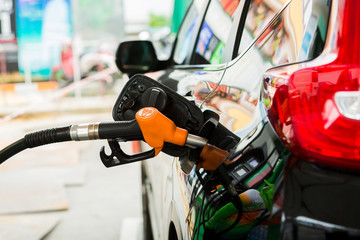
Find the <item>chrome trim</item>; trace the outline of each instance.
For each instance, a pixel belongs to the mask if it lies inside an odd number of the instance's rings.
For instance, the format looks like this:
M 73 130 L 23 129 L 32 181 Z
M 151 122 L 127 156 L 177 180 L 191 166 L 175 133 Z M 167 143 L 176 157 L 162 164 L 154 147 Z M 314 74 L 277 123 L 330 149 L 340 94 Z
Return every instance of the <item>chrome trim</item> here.
M 97 124 L 90 124 L 88 128 L 89 133 L 88 134 L 90 139 L 92 140 L 96 139 L 100 139 L 99 132 L 99 123 L 95 123 Z
M 295 220 L 297 224 L 313 228 L 326 230 L 330 232 L 339 231 L 343 231 L 350 232 L 357 235 L 360 234 L 360 229 L 349 228 L 339 225 L 329 223 L 317 220 L 303 216 L 299 216 L 295 218 Z
M 76 141 L 89 140 L 93 139 L 97 139 L 96 136 L 98 136 L 98 128 L 95 128 L 97 127 L 93 125 L 99 125 L 97 124 L 81 124 L 77 125 L 72 125 L 70 129 L 70 135 L 72 140 Z M 96 130 L 97 132 L 97 133 L 95 132 Z
M 70 135 L 71 139 L 75 141 L 79 141 L 77 134 L 77 125 L 72 125 L 70 128 Z
M 186 141 L 185 146 L 192 147 L 204 147 L 206 144 L 208 140 L 202 137 L 190 134 L 188 134 Z

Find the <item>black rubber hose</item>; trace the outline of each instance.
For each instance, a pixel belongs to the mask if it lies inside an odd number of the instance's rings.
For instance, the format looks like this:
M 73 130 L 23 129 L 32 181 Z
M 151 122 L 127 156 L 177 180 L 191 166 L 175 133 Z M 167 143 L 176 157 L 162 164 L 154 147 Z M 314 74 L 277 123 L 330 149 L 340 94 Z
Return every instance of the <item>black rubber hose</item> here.
M 20 152 L 28 148 L 26 145 L 26 143 L 24 138 L 21 139 L 13 143 L 0 151 L 0 164 L 1 164 L 9 158 L 13 156 L 19 152 Z
M 25 135 L 24 140 L 25 138 L 26 145 L 28 148 L 32 148 L 48 144 L 59 142 L 70 141 L 72 140 L 70 134 L 70 126 L 67 127 L 55 128 L 53 128 L 39 131 Z
M 71 136 L 71 126 L 67 126 L 69 127 L 53 128 L 39 131 L 32 133 L 27 134 L 24 138 L 10 145 L 4 149 L 0 151 L 0 164 L 16 154 L 28 148 L 32 148 L 52 143 L 68 141 L 75 140 L 79 141 L 79 139 L 73 139 Z M 140 127 L 135 119 L 131 121 L 107 122 L 103 122 L 98 125 L 98 136 L 94 138 L 86 138 L 80 140 L 103 139 L 116 139 L 120 141 L 124 141 L 143 140 L 143 136 Z M 95 123 L 90 126 L 96 125 Z
M 28 134 L 23 138 L 19 140 L 8 146 L 0 151 L 0 164 L 1 164 L 8 159 L 18 153 L 28 148 L 32 148 L 52 143 L 68 141 L 72 140 L 70 136 L 70 127 L 63 127 L 61 128 L 56 128 L 48 129 Z

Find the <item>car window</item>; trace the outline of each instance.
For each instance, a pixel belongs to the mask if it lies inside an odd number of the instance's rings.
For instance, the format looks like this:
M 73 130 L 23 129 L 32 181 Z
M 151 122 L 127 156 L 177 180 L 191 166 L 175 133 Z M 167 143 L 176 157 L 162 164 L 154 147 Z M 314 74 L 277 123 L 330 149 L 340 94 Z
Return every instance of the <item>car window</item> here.
M 186 58 L 189 54 L 192 43 L 194 41 L 196 28 L 195 27 L 198 20 L 199 22 L 200 13 L 202 12 L 202 8 L 205 0 L 195 0 L 191 5 L 187 13 L 178 33 L 176 45 L 175 47 L 173 59 L 176 64 L 182 64 L 185 62 Z
M 274 66 L 279 65 L 309 60 L 314 58 L 320 54 L 324 46 L 330 7 L 327 0 L 322 0 L 314 1 L 308 0 L 302 1 L 298 0 L 294 0 L 269 24 L 270 20 L 275 16 L 275 12 L 279 11 L 283 6 L 270 5 L 269 1 L 261 0 L 253 0 L 249 8 L 238 52 L 240 54 L 247 50 L 255 40 L 255 47 L 259 52 L 263 58 Z
M 202 24 L 199 36 L 197 41 L 194 55 L 191 62 L 193 64 L 217 64 L 221 63 L 226 43 L 228 40 L 230 33 L 231 27 L 233 23 L 235 12 L 239 5 L 240 0 L 212 0 L 209 6 L 204 20 Z

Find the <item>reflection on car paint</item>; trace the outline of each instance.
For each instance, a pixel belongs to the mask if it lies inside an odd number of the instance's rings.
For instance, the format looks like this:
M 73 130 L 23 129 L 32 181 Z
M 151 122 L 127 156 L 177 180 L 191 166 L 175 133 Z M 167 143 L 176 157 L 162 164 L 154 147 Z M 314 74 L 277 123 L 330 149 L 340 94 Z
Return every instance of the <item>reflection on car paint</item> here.
M 223 54 L 226 46 L 225 46 L 229 36 L 234 17 L 233 15 L 239 5 L 239 1 L 221 1 L 217 0 L 215 1 L 211 1 L 206 15 L 200 31 L 199 37 L 197 41 L 195 52 L 196 52 L 195 57 L 192 63 L 195 64 L 202 64 L 206 63 L 215 64 L 220 64 L 222 61 Z
M 204 81 L 216 83 L 223 73 L 223 69 L 214 68 L 214 70 L 212 71 L 199 71 L 199 69 L 194 69 L 193 71 L 187 70 L 188 71 L 174 69 L 176 70 L 170 72 L 168 78 L 170 78 L 177 82 L 177 92 L 180 94 L 184 95 L 190 91 L 192 92 L 195 91 L 193 86 L 199 83 L 200 82 Z
M 249 238 L 254 237 L 258 234 L 266 234 L 267 239 L 278 238 L 277 234 L 271 237 L 272 227 L 279 228 L 283 198 L 283 191 L 276 191 L 280 188 L 284 169 L 284 161 L 288 159 L 288 153 L 283 147 L 267 120 L 271 120 L 271 112 L 268 116 L 263 112 L 272 108 L 286 108 L 288 103 L 284 100 L 274 104 L 271 93 L 276 85 L 287 79 L 285 75 L 298 68 L 301 64 L 296 67 L 283 64 L 292 64 L 297 61 L 309 60 L 319 55 L 324 43 L 328 11 L 316 11 L 314 1 L 306 1 L 294 0 L 284 5 L 284 1 L 251 1 L 251 2 L 239 50 L 239 56 L 227 64 L 219 65 L 215 67 L 210 65 L 196 66 L 175 66 L 167 77 L 177 83 L 177 91 L 184 95 L 189 92 L 197 103 L 203 102 L 203 108 L 212 109 L 219 113 L 221 123 L 241 137 L 241 141 L 236 148 L 234 153 L 226 162 L 234 181 L 246 188 L 254 188 L 260 192 L 264 189 L 274 186 L 276 194 L 272 195 L 274 204 L 266 221 L 255 216 L 255 220 L 246 227 L 240 225 L 232 232 L 228 233 L 227 237 L 236 239 L 247 234 Z M 194 171 L 187 175 L 181 172 L 179 162 L 175 161 L 178 182 L 175 188 L 180 189 L 183 210 L 180 219 L 186 219 L 187 227 L 186 231 L 191 237 L 198 236 L 200 240 L 204 234 L 201 225 L 201 214 L 205 212 L 211 216 L 211 210 L 205 206 L 212 198 L 206 199 L 202 194 L 199 180 Z M 204 25 L 201 29 L 208 32 L 207 36 L 200 35 L 201 46 L 195 45 L 197 53 L 202 54 L 211 63 L 211 54 L 205 55 L 215 31 L 205 17 Z M 279 124 L 275 126 L 284 134 L 279 136 L 285 140 L 286 135 L 292 134 L 290 129 L 286 129 L 290 116 L 282 116 Z M 234 215 L 224 219 L 222 223 L 229 225 L 234 219 Z M 264 94 L 260 97 L 260 91 L 264 78 Z M 223 7 L 233 2 L 224 0 Z M 326 6 L 327 0 L 324 0 L 322 6 Z M 307 17 L 305 11 L 311 11 Z M 309 46 L 316 46 L 310 50 Z M 225 12 L 231 11 L 229 7 Z M 254 223 L 259 224 L 253 228 Z
M 197 83 L 193 88 L 195 97 L 199 100 L 205 101 L 206 107 L 214 109 L 221 113 L 221 122 L 234 131 L 241 132 L 251 128 L 248 128 L 258 115 L 255 114 L 259 111 L 258 101 L 260 89 L 263 77 L 262 73 L 273 66 L 297 61 L 300 49 L 299 41 L 301 42 L 303 31 L 300 25 L 292 25 L 291 17 L 288 16 L 298 6 L 299 2 L 295 2 L 287 8 L 271 22 L 269 26 L 264 27 L 258 22 L 254 21 L 255 24 L 252 29 L 255 37 L 260 28 L 263 32 L 261 37 L 256 40 L 243 56 L 235 60 L 226 71 L 220 85 L 202 81 Z M 270 144 L 266 148 L 264 156 L 270 156 L 262 165 L 254 164 L 258 170 L 249 177 L 245 175 L 249 169 L 241 168 L 236 171 L 236 175 L 246 176 L 243 182 L 247 187 L 261 189 L 258 184 L 265 179 L 271 179 L 275 176 L 278 180 L 272 180 L 273 184 L 281 178 L 283 170 L 283 162 L 286 157 L 286 152 L 278 152 L 275 147 L 270 141 L 265 141 L 263 139 L 259 142 Z M 256 138 L 265 138 L 262 130 L 261 133 L 252 136 L 252 148 L 238 148 L 241 154 L 245 153 L 246 151 L 251 152 L 260 147 L 256 145 Z M 241 231 L 245 229 L 251 230 L 241 224 L 225 236 L 235 238 L 243 235 Z M 282 197 L 279 192 L 275 197 L 277 203 L 273 205 L 274 210 L 281 208 Z M 202 214 L 203 202 L 203 198 L 197 206 L 198 214 Z M 310 58 L 314 57 L 317 53 L 315 52 L 306 56 Z M 280 224 L 280 216 L 272 220 Z M 201 235 L 200 231 L 193 234 Z M 301 21 L 297 21 L 293 23 L 301 23 Z M 244 159 L 243 155 L 238 159 Z M 279 210 L 272 213 L 277 214 Z M 226 221 L 222 224 L 226 225 Z
M 217 84 L 209 82 L 200 82 L 193 87 L 194 92 L 194 96 L 197 100 L 204 101 L 207 105 L 207 107 L 222 113 L 221 118 L 221 123 L 234 131 L 236 131 L 242 128 L 246 125 L 252 122 L 252 116 L 255 110 L 258 99 L 250 95 L 245 91 L 236 88 L 223 85 L 218 86 Z

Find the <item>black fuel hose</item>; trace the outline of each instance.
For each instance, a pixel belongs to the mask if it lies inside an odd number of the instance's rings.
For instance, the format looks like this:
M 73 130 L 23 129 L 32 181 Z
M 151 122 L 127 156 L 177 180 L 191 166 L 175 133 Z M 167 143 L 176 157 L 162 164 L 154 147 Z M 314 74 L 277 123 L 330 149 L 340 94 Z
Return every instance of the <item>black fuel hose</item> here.
M 69 127 L 53 128 L 39 131 L 32 133 L 26 134 L 25 137 L 13 143 L 0 151 L 0 164 L 16 154 L 28 148 L 32 148 L 40 146 L 57 142 L 71 141 L 72 140 L 70 136 L 70 130 L 71 126 L 67 126 Z
M 143 136 L 140 128 L 136 120 L 130 121 L 105 122 L 93 124 L 85 124 L 73 125 L 65 127 L 47 129 L 27 134 L 21 139 L 11 144 L 0 151 L 0 165 L 2 163 L 16 154 L 26 149 L 59 142 L 72 141 L 94 140 L 99 139 L 116 139 L 119 141 L 124 141 L 143 140 Z
M 28 148 L 27 146 L 24 138 L 21 139 L 13 143 L 0 151 L 0 164 L 1 164 L 5 161 L 19 152 L 20 152 Z

